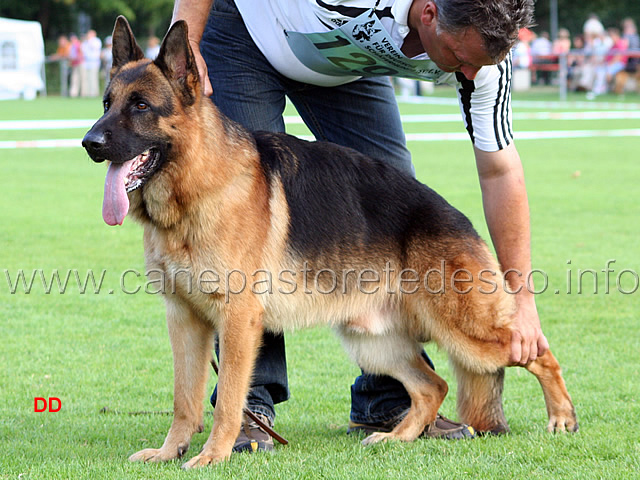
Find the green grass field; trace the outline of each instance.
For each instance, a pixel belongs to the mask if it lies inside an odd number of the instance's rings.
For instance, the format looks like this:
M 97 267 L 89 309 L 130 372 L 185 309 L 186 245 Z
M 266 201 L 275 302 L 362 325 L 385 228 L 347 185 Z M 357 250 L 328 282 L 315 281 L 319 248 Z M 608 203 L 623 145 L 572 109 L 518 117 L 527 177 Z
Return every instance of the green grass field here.
M 121 275 L 128 270 L 144 273 L 141 228 L 127 219 L 121 228 L 107 227 L 100 217 L 105 166 L 93 164 L 81 148 L 0 148 L 0 431 L 0 479 L 107 479 L 240 478 L 414 479 L 418 478 L 575 479 L 640 479 L 640 385 L 640 332 L 638 327 L 640 254 L 639 195 L 638 191 L 640 140 L 637 136 L 608 137 L 595 133 L 582 137 L 516 141 L 526 170 L 531 207 L 534 269 L 537 288 L 548 285 L 536 298 L 544 330 L 561 365 L 576 407 L 581 429 L 576 435 L 547 435 L 545 406 L 537 380 L 522 369 L 508 369 L 503 404 L 513 432 L 507 436 L 456 442 L 418 440 L 411 444 L 393 443 L 364 448 L 358 438 L 345 435 L 350 403 L 349 386 L 358 373 L 329 329 L 314 329 L 286 335 L 291 399 L 278 407 L 277 428 L 291 443 L 274 454 L 236 455 L 226 464 L 189 472 L 180 471 L 181 460 L 161 465 L 128 463 L 127 456 L 142 448 L 161 446 L 172 417 L 164 413 L 172 409 L 172 362 L 161 297 L 150 293 L 125 294 L 145 282 L 132 272 L 121 286 Z M 409 142 L 419 179 L 430 185 L 470 217 L 481 234 L 487 239 L 471 147 L 469 141 Z M 29 102 L 0 101 L 0 121 L 52 119 L 97 119 L 101 112 L 100 100 L 48 98 Z M 603 119 L 591 120 L 515 120 L 515 130 L 521 132 L 640 129 L 640 118 Z M 587 105 L 574 99 L 563 106 L 528 103 L 541 98 L 514 94 L 514 112 L 638 112 L 637 96 L 620 105 L 615 97 Z M 0 130 L 0 141 L 81 138 L 86 128 L 62 130 Z M 42 271 L 47 284 L 56 268 L 63 282 L 67 272 L 77 272 L 84 283 L 88 270 L 104 276 L 101 291 L 77 286 L 73 273 L 63 294 L 55 283 L 48 294 L 38 272 Z M 455 419 L 455 382 L 444 355 L 434 346 L 426 346 L 441 375 L 450 382 L 450 392 L 441 411 Z M 407 123 L 407 133 L 461 132 L 461 122 L 428 123 Z M 400 104 L 403 115 L 458 113 L 456 105 Z M 56 413 L 34 413 L 34 397 L 59 397 L 62 409 Z M 195 435 L 187 459 L 198 452 L 209 433 Z M 30 294 L 16 278 L 23 271 L 27 285 L 36 271 Z M 211 428 L 212 416 L 206 414 L 206 431 Z M 302 127 L 292 126 L 291 132 L 304 134 Z M 605 279 L 607 261 L 612 271 Z

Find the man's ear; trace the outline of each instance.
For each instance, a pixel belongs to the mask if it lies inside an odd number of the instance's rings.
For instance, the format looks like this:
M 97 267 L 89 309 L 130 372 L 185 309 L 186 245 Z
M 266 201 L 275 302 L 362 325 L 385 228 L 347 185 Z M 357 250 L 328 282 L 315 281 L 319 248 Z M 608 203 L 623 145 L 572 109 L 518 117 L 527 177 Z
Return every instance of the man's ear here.
M 196 61 L 188 39 L 188 29 L 186 21 L 180 20 L 173 24 L 164 38 L 158 55 L 154 62 L 163 73 L 178 90 L 182 96 L 184 104 L 188 106 L 194 103 L 200 84 Z
M 112 36 L 112 57 L 113 55 L 111 75 L 113 77 L 114 72 L 125 64 L 132 61 L 136 61 L 144 58 L 144 54 L 142 50 L 136 42 L 132 31 L 128 22 L 124 16 L 118 16 L 116 20 Z
M 422 24 L 426 26 L 430 26 L 437 21 L 438 12 L 436 4 L 432 1 L 428 0 L 423 6 L 421 13 L 420 19 Z

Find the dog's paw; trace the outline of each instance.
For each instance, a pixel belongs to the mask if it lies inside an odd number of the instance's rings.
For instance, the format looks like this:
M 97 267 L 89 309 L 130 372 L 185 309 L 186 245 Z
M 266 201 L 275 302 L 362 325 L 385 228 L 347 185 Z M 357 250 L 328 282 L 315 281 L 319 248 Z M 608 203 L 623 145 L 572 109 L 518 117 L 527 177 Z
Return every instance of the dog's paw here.
M 170 459 L 163 458 L 162 449 L 150 449 L 152 448 L 139 451 L 133 454 L 129 457 L 129 461 L 134 462 L 144 462 L 142 463 L 151 462 L 158 462 L 168 460 Z
M 547 427 L 547 431 L 551 433 L 562 432 L 569 432 L 574 433 L 579 430 L 579 426 L 575 415 L 569 415 L 565 416 L 551 416 L 548 423 Z
M 206 455 L 201 453 L 182 465 L 182 470 L 188 470 L 193 468 L 197 468 L 212 464 L 216 464 L 228 459 L 228 456 L 217 457 L 213 455 Z
M 367 446 L 382 442 L 389 440 L 393 436 L 389 433 L 381 432 L 376 432 L 365 438 L 362 442 L 363 446 Z
M 129 457 L 129 461 L 134 462 L 163 462 L 168 461 L 182 457 L 188 448 L 188 445 L 184 446 L 179 446 L 175 451 L 171 452 L 171 450 L 165 449 L 145 449 L 135 453 Z

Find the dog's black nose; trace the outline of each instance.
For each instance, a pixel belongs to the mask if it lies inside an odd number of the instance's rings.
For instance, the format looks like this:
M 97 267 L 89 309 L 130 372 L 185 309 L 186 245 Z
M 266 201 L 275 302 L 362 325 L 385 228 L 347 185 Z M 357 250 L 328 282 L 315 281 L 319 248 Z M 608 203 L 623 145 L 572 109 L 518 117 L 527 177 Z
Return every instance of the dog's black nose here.
M 107 142 L 108 132 L 90 130 L 83 139 L 82 144 L 85 149 L 90 152 L 93 151 L 98 151 L 104 148 Z
M 99 163 L 104 161 L 106 157 L 106 150 L 108 146 L 108 142 L 111 136 L 111 132 L 107 130 L 99 130 L 91 129 L 85 136 L 82 141 L 82 145 L 93 160 Z

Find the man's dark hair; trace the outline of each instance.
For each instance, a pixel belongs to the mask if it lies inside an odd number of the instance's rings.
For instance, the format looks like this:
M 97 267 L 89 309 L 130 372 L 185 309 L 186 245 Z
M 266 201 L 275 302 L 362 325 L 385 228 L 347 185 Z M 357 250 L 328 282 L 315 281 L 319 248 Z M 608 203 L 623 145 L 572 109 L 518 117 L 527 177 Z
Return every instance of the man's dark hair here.
M 517 42 L 519 29 L 533 26 L 534 0 L 432 0 L 437 7 L 438 23 L 439 27 L 450 33 L 456 33 L 469 27 L 474 27 L 479 33 L 485 45 L 488 55 L 498 64 Z

